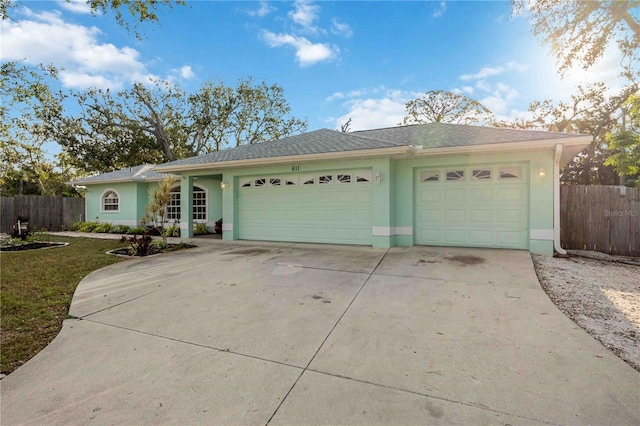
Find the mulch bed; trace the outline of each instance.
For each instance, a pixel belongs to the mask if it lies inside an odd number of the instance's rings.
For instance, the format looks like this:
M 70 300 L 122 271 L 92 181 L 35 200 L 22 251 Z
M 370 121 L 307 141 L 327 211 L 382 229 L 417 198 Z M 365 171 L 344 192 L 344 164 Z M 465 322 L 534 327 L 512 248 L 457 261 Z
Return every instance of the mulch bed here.
M 67 243 L 47 242 L 32 242 L 32 243 L 10 246 L 1 246 L 0 251 L 20 251 L 31 250 L 54 247 L 65 246 L 67 245 Z
M 157 247 L 153 247 L 149 253 L 147 253 L 145 257 L 147 256 L 164 253 L 185 249 L 194 248 L 198 246 L 182 243 L 180 244 L 168 244 L 167 247 L 162 249 Z M 127 247 L 111 250 L 107 254 L 130 257 L 143 257 L 141 256 L 131 255 L 131 248 Z

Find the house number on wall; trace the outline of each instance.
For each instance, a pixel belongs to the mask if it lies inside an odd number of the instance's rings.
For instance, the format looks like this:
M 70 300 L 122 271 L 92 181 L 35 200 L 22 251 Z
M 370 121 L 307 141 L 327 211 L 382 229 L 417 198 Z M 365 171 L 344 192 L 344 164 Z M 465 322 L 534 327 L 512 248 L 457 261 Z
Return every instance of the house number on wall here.
M 293 165 L 291 168 L 291 170 L 295 172 L 300 170 L 300 166 L 298 165 Z

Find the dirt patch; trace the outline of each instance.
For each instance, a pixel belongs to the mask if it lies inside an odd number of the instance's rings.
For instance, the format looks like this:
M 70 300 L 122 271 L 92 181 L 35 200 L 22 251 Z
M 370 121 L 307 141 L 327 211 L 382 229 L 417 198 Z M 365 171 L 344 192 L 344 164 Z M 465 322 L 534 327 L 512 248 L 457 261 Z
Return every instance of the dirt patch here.
M 269 253 L 271 252 L 271 250 L 259 248 L 251 248 L 247 249 L 242 249 L 230 251 L 222 253 L 222 254 L 237 255 L 256 255 L 260 254 Z
M 453 256 L 445 257 L 446 260 L 459 263 L 463 265 L 477 265 L 486 262 L 486 259 L 477 256 L 469 255 L 457 255 Z
M 634 368 L 640 372 L 640 267 L 636 266 L 580 257 L 560 258 L 533 255 L 533 260 L 541 285 L 558 308 L 582 328 Z

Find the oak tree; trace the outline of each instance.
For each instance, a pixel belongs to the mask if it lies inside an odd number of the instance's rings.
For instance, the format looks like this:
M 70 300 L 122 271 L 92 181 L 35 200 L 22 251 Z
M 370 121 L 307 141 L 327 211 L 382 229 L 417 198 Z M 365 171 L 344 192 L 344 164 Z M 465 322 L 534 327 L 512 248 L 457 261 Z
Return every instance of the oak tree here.
M 167 8 L 171 9 L 174 5 L 186 5 L 186 0 L 86 0 L 86 3 L 94 16 L 98 14 L 106 15 L 112 12 L 117 23 L 129 32 L 133 32 L 138 39 L 143 38 L 138 30 L 138 24 L 146 22 L 159 22 L 158 12 L 163 8 Z M 0 0 L 0 15 L 2 19 L 10 19 L 11 9 L 16 6 L 16 0 Z
M 460 124 L 473 124 L 492 121 L 493 116 L 490 110 L 477 101 L 458 93 L 451 92 L 440 90 L 428 91 L 419 97 L 406 103 L 405 107 L 406 115 L 403 120 L 403 125 L 430 123 L 436 122 Z
M 576 64 L 587 70 L 602 57 L 608 45 L 615 42 L 625 58 L 624 73 L 633 73 L 633 66 L 638 64 L 640 47 L 640 23 L 638 12 L 640 0 L 593 0 L 589 1 L 543 0 L 512 0 L 513 15 L 524 15 L 530 18 L 534 34 L 551 48 L 552 53 L 556 58 L 561 75 Z
M 280 86 L 263 83 L 254 84 L 251 78 L 239 80 L 236 88 L 220 83 L 205 82 L 195 93 L 189 94 L 176 83 L 156 81 L 149 86 L 138 83 L 115 94 L 108 90 L 90 89 L 79 94 L 77 98 L 81 114 L 72 120 L 77 131 L 74 136 L 60 141 L 76 166 L 86 171 L 97 171 L 102 172 L 140 164 L 170 161 L 246 144 L 252 144 L 303 132 L 307 125 L 306 121 L 290 116 L 290 107 Z

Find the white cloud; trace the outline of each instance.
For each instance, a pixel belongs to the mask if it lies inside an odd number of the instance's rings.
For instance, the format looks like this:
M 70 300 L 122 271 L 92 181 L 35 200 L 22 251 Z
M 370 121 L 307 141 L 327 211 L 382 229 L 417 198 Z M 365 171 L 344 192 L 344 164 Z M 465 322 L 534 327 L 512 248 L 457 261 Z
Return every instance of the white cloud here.
M 248 10 L 247 13 L 249 16 L 262 17 L 266 16 L 267 15 L 271 12 L 275 10 L 276 9 L 272 7 L 265 1 L 260 1 L 259 3 L 259 7 L 256 9 Z
M 463 86 L 461 89 L 461 91 L 465 93 L 472 94 L 474 93 L 474 88 L 470 86 Z
M 85 73 L 74 72 L 65 70 L 65 71 L 60 72 L 60 79 L 63 85 L 70 88 L 83 89 L 89 87 L 95 87 L 99 89 L 104 89 L 119 90 L 123 87 L 121 82 L 112 80 L 105 76 L 101 75 L 92 75 Z
M 192 70 L 191 66 L 188 66 L 186 65 L 180 68 L 180 76 L 185 79 L 191 79 L 195 77 L 195 75 L 193 71 Z
M 446 10 L 446 8 L 447 6 L 445 1 L 441 1 L 435 9 L 433 13 L 433 17 L 436 18 L 437 18 L 441 17 Z
M 495 114 L 503 114 L 507 112 L 511 103 L 518 98 L 519 94 L 518 91 L 507 85 L 502 83 L 497 83 L 493 91 L 490 95 L 478 100 L 480 102 Z
M 306 38 L 289 34 L 276 34 L 264 29 L 262 35 L 264 39 L 270 47 L 278 47 L 287 45 L 295 48 L 297 60 L 301 66 L 308 66 L 323 61 L 332 59 L 336 57 L 339 51 L 336 47 L 321 43 L 312 43 Z
M 351 126 L 352 130 L 360 130 L 395 126 L 402 122 L 405 115 L 405 105 L 408 101 L 417 97 L 421 93 L 389 89 L 382 87 L 371 89 L 364 89 L 352 90 L 347 96 L 349 99 L 343 104 L 349 111 L 334 120 L 335 127 L 338 128 L 350 118 L 352 119 Z M 382 96 L 371 96 L 379 93 Z M 350 98 L 349 94 L 354 94 Z
M 333 102 L 334 100 L 343 99 L 344 99 L 345 96 L 343 92 L 336 92 L 334 93 L 328 97 L 326 99 L 327 102 Z
M 130 47 L 118 47 L 110 43 L 102 43 L 97 40 L 101 33 L 96 27 L 87 27 L 66 22 L 61 17 L 59 13 L 51 12 L 35 13 L 25 8 L 20 13 L 28 19 L 10 21 L 4 19 L 0 24 L 1 32 L 0 47 L 4 60 L 20 60 L 25 58 L 29 64 L 52 63 L 65 70 L 60 72 L 63 85 L 79 88 L 95 84 L 104 87 L 120 88 L 125 82 L 132 82 L 139 78 L 149 77 L 145 64 L 140 61 L 140 52 Z
M 86 0 L 74 0 L 64 1 L 64 0 L 58 2 L 62 8 L 74 13 L 85 14 L 91 14 L 91 8 L 89 4 L 88 4 Z
M 487 92 L 489 92 L 492 90 L 492 86 L 485 80 L 479 80 L 478 82 L 477 80 L 475 87 L 480 90 Z
M 501 74 L 506 72 L 515 70 L 516 71 L 522 72 L 526 71 L 527 67 L 516 62 L 509 62 L 506 64 L 494 67 L 485 67 L 481 69 L 478 73 L 472 74 L 465 74 L 460 76 L 460 79 L 464 81 L 475 80 L 481 80 Z
M 299 25 L 305 30 L 312 33 L 318 32 L 318 28 L 315 26 L 315 22 L 318 20 L 319 6 L 315 5 L 309 0 L 296 0 L 294 4 L 294 9 L 287 14 L 295 23 Z
M 340 22 L 335 16 L 332 20 L 331 31 L 334 34 L 339 35 L 343 35 L 347 38 L 350 38 L 353 34 L 353 32 L 351 28 L 348 24 Z

